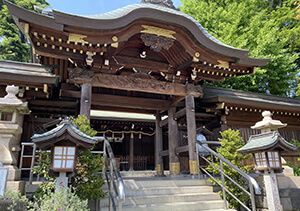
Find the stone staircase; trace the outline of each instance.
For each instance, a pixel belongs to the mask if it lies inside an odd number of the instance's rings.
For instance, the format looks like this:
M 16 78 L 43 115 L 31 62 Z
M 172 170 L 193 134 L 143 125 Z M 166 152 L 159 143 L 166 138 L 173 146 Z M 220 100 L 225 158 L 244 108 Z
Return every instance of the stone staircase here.
M 169 177 L 159 177 L 150 176 L 146 177 L 124 177 L 126 199 L 123 205 L 123 210 L 128 211 L 147 210 L 152 211 L 187 211 L 212 210 L 219 211 L 224 210 L 224 203 L 219 194 L 213 192 L 213 188 L 205 179 L 193 179 L 189 176 Z M 108 210 L 108 198 L 100 201 L 101 211 Z

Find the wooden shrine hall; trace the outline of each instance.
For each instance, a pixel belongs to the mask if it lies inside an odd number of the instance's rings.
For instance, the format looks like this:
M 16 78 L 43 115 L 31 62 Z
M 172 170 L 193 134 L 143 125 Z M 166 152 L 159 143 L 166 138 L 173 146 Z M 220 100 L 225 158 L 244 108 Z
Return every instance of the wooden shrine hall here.
M 214 117 L 215 113 L 207 113 L 207 107 L 197 106 L 197 101 L 203 98 L 203 81 L 220 81 L 228 77 L 236 77 L 253 73 L 254 68 L 266 65 L 267 60 L 251 58 L 246 50 L 237 49 L 222 43 L 213 37 L 193 18 L 177 10 L 171 0 L 165 1 L 144 0 L 141 3 L 127 6 L 108 13 L 91 16 L 81 16 L 55 11 L 30 11 L 6 1 L 5 2 L 18 27 L 30 42 L 32 47 L 32 62 L 37 64 L 17 64 L 3 61 L 0 65 L 10 70 L 15 69 L 13 82 L 8 75 L 1 85 L 14 84 L 20 86 L 23 91 L 21 97 L 28 101 L 32 113 L 24 119 L 29 123 L 24 125 L 22 137 L 27 141 L 34 133 L 56 124 L 60 116 L 83 114 L 90 118 L 91 110 L 147 114 L 155 115 L 155 119 L 151 121 L 133 121 L 122 124 L 118 121 L 107 119 L 105 124 L 106 128 L 100 127 L 104 120 L 91 119 L 92 125 L 100 130 L 106 129 L 113 130 L 121 126 L 118 130 L 133 130 L 132 123 L 136 125 L 142 133 L 153 134 L 152 138 L 144 142 L 153 145 L 148 153 L 154 155 L 153 162 L 158 174 L 165 170 L 169 169 L 171 174 L 175 175 L 181 173 L 180 160 L 181 154 L 186 156 L 187 170 L 190 174 L 198 173 L 196 146 L 196 129 L 210 118 Z M 133 156 L 134 138 L 129 138 L 130 134 L 125 134 L 130 141 L 129 154 L 130 170 L 133 166 Z M 38 76 L 31 77 L 22 73 L 21 68 L 30 69 Z M 188 137 L 185 145 L 179 145 L 181 137 Z M 116 145 L 114 151 L 122 151 L 123 145 Z M 0 74 L 10 74 L 10 72 L 0 72 Z M 143 148 L 142 144 L 139 149 Z

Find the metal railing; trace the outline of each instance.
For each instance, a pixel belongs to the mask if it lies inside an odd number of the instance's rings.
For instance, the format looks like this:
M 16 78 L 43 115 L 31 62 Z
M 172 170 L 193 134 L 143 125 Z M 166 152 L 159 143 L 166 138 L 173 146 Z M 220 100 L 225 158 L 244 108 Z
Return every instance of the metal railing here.
M 111 146 L 109 143 L 109 141 L 105 139 L 103 142 L 103 172 L 105 179 L 106 179 L 109 191 L 109 210 L 111 211 L 112 210 L 117 211 L 115 210 L 121 211 L 122 209 L 123 204 L 125 200 L 125 188 L 124 183 L 118 168 L 117 165 Z
M 258 184 L 255 179 L 246 173 L 226 159 L 221 155 L 209 147 L 208 148 L 208 144 L 213 145 L 220 145 L 220 143 L 218 142 L 211 141 L 202 142 L 202 143 L 198 142 L 196 143 L 205 149 L 205 153 L 199 153 L 199 157 L 203 160 L 210 166 L 213 168 L 214 172 L 218 172 L 218 177 L 214 176 L 212 173 L 207 170 L 207 167 L 199 166 L 202 171 L 207 175 L 217 184 L 221 187 L 225 208 L 228 209 L 228 205 L 226 199 L 226 195 L 228 194 L 240 204 L 244 208 L 249 211 L 255 211 L 256 209 L 255 195 L 261 195 L 261 190 Z M 242 192 L 249 197 L 248 200 L 250 202 L 250 206 L 244 202 L 240 199 L 226 187 L 225 182 L 229 181 L 235 186 Z M 236 172 L 243 178 L 246 185 L 242 185 L 237 182 L 224 172 L 224 166 L 226 166 L 232 170 Z M 219 162 L 219 165 L 216 165 L 216 162 Z

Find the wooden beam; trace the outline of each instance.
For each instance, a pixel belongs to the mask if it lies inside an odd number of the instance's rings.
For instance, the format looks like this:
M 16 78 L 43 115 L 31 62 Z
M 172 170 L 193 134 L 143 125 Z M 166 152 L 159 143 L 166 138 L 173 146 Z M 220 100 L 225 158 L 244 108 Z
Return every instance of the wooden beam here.
M 134 135 L 135 134 L 131 133 L 130 138 L 130 142 L 129 157 L 129 171 L 133 171 L 134 169 Z
M 160 110 L 168 108 L 170 104 L 170 102 L 166 100 L 155 99 L 145 98 L 132 97 L 102 94 L 93 94 L 92 97 L 92 105 L 109 106 L 125 108 L 141 109 L 146 110 Z M 61 90 L 61 96 L 65 97 L 80 98 L 80 92 L 76 91 L 68 90 Z
M 160 121 L 160 127 L 162 127 L 166 125 L 167 125 L 169 120 L 168 121 L 168 117 Z
M 181 84 L 155 80 L 156 79 L 144 79 L 132 76 L 111 75 L 105 74 L 98 74 L 93 77 L 92 82 L 93 87 L 99 87 L 115 89 L 121 90 L 153 93 L 178 96 L 185 96 L 191 94 L 197 97 L 204 95 L 201 86 L 195 86 L 191 84 L 185 85 Z M 71 82 L 81 84 L 86 82 L 86 79 L 82 78 L 74 78 L 70 80 Z
M 106 106 L 92 105 L 92 109 L 95 110 L 113 111 L 118 112 L 135 113 L 144 114 L 153 114 L 153 116 L 156 112 L 157 111 L 149 110 L 137 109 L 127 108 L 123 108 L 110 106 Z M 151 121 L 153 120 L 148 120 Z
M 163 151 L 162 151 L 158 154 L 163 157 L 165 156 L 168 156 L 169 154 L 169 150 L 165 150 Z
M 148 60 L 146 59 L 142 59 L 134 57 L 120 56 L 115 56 L 116 59 L 119 64 L 119 65 L 123 66 L 127 68 L 141 68 L 147 70 L 151 70 L 156 72 L 160 72 L 169 73 L 170 71 L 170 69 L 169 64 L 155 61 Z
M 80 109 L 80 115 L 84 115 L 89 119 L 90 119 L 90 115 L 92 96 L 92 85 L 88 83 L 85 83 L 81 85 L 81 92 Z
M 177 119 L 181 118 L 182 117 L 186 116 L 186 109 L 184 108 L 175 113 L 174 118 Z
M 189 145 L 185 145 L 185 146 L 176 147 L 175 151 L 177 155 L 178 154 L 184 152 L 188 152 L 189 150 Z
M 196 127 L 195 110 L 195 106 L 194 97 L 190 95 L 189 95 L 187 96 L 186 97 L 186 114 L 187 128 L 188 142 L 189 162 L 189 166 L 190 174 L 192 174 L 194 175 L 198 173 L 199 172 L 198 161 L 196 150 Z
M 198 118 L 213 118 L 217 116 L 213 114 L 203 113 L 197 112 L 199 113 L 195 113 L 195 117 Z
M 174 120 L 174 116 L 176 109 L 176 107 L 170 107 L 168 111 L 168 132 L 169 158 L 170 174 L 173 175 L 178 175 L 180 172 L 180 166 L 179 159 L 176 155 L 175 150 L 178 145 L 178 125 L 176 120 Z
M 163 147 L 163 140 L 162 129 L 160 126 L 161 117 L 159 112 L 158 111 L 156 115 L 155 128 L 156 126 L 155 133 L 155 167 L 157 175 L 163 175 L 164 169 L 163 164 L 163 160 L 159 153 L 162 151 Z
M 29 100 L 29 105 L 32 106 L 40 106 L 40 107 L 44 106 L 49 108 L 53 107 L 64 108 L 77 108 L 77 102 L 67 101 L 61 101 L 45 100 L 31 100 L 30 102 Z

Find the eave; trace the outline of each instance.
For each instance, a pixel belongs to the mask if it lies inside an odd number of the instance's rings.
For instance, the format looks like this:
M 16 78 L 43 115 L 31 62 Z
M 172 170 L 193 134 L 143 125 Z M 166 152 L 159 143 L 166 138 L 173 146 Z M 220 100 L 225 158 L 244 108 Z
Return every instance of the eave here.
M 59 32 L 64 33 L 66 32 L 65 27 L 69 26 L 75 28 L 81 29 L 87 32 L 91 31 L 107 32 L 119 29 L 125 28 L 131 24 L 140 20 L 149 20 L 154 23 L 160 23 L 165 25 L 174 29 L 179 29 L 186 31 L 186 35 L 195 41 L 195 45 L 211 52 L 212 53 L 223 55 L 223 56 L 233 58 L 235 62 L 235 64 L 248 67 L 252 67 L 265 66 L 269 60 L 249 58 L 248 51 L 234 48 L 221 43 L 221 42 L 209 35 L 205 29 L 191 17 L 179 11 L 155 5 L 147 4 L 141 4 L 131 5 L 109 13 L 103 14 L 98 17 L 85 17 L 53 11 L 53 17 L 23 9 L 7 1 L 4 1 L 13 16 L 14 16 L 17 23 L 21 22 L 25 22 Z

